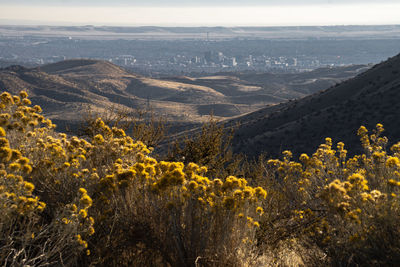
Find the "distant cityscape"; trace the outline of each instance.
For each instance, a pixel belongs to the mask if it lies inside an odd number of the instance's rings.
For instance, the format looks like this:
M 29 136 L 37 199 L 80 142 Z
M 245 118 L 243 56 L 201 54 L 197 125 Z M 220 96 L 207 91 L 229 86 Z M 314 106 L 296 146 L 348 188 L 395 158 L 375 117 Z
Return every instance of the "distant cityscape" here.
M 369 36 L 363 38 L 347 36 L 346 38 L 313 36 L 297 38 L 277 38 L 237 37 L 212 39 L 209 35 L 198 34 L 204 38 L 184 37 L 168 39 L 150 35 L 145 38 L 130 39 L 118 38 L 109 38 L 105 35 L 88 38 L 80 36 L 52 36 L 26 33 L 19 36 L 15 33 L 11 35 L 0 31 L 0 67 L 4 67 L 14 64 L 24 65 L 28 67 L 38 66 L 63 60 L 77 58 L 89 58 L 106 60 L 141 74 L 153 76 L 190 74 L 195 76 L 206 73 L 255 71 L 260 72 L 296 72 L 307 71 L 322 67 L 331 67 L 355 64 L 362 64 L 377 63 L 397 54 L 400 46 L 400 38 L 387 36 L 376 38 Z M 67 31 L 74 30 L 78 32 L 79 28 L 74 28 Z

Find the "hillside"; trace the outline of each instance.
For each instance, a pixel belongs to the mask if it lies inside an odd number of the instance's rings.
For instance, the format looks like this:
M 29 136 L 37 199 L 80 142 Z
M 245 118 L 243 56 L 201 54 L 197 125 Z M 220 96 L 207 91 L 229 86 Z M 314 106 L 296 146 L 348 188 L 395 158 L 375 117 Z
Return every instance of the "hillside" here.
M 385 135 L 391 140 L 398 140 L 400 136 L 400 128 L 397 123 L 400 113 L 400 61 L 400 54 L 349 80 L 345 81 L 328 89 L 301 99 L 287 102 L 272 106 L 230 121 L 232 123 L 241 122 L 241 126 L 237 131 L 234 142 L 236 151 L 244 152 L 253 155 L 258 155 L 264 152 L 273 156 L 279 155 L 281 151 L 288 149 L 294 151 L 296 155 L 303 152 L 312 153 L 326 137 L 332 137 L 334 142 L 343 141 L 346 145 L 351 147 L 352 151 L 357 152 L 361 150 L 356 133 L 358 128 L 363 125 L 370 129 L 374 128 L 376 123 L 382 123 L 386 130 Z
M 75 121 L 81 118 L 80 114 L 89 106 L 99 111 L 104 110 L 113 105 L 133 111 L 137 109 L 142 109 L 150 106 L 158 114 L 167 114 L 171 120 L 190 120 L 184 116 L 190 116 L 191 121 L 202 121 L 202 115 L 197 110 L 199 105 L 208 103 L 210 99 L 219 102 L 226 102 L 223 95 L 208 87 L 180 83 L 147 78 L 127 71 L 109 62 L 92 60 L 69 60 L 31 69 L 15 66 L 0 70 L 0 87 L 10 92 L 15 93 L 22 89 L 26 89 L 30 95 L 33 102 L 42 106 L 46 110 L 49 117 L 56 120 Z
M 102 112 L 112 106 L 126 109 L 133 112 L 138 109 L 151 108 L 156 114 L 166 116 L 169 122 L 188 123 L 203 123 L 211 113 L 217 118 L 224 120 L 252 112 L 268 105 L 273 105 L 291 99 L 302 97 L 352 77 L 368 68 L 362 65 L 338 68 L 328 68 L 305 73 L 294 74 L 242 73 L 227 73 L 214 76 L 207 76 L 198 78 L 182 77 L 171 77 L 160 79 L 151 78 L 132 73 L 109 62 L 97 60 L 77 59 L 63 61 L 34 68 L 27 68 L 16 66 L 0 69 L 0 88 L 15 93 L 24 88 L 28 92 L 34 104 L 40 104 L 46 112 L 46 115 L 60 125 L 77 125 L 82 118 L 82 114 L 89 107 L 96 111 Z

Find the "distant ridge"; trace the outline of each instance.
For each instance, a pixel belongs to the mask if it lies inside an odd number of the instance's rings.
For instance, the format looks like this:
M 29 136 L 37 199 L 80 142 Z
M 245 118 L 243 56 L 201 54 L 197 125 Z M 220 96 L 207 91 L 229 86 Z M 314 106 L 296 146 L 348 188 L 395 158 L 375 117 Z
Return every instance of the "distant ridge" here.
M 89 59 L 70 59 L 72 60 L 67 60 L 55 63 L 45 65 L 39 68 L 41 69 L 39 70 L 51 74 L 76 73 L 98 74 L 117 75 L 129 74 L 126 71 L 126 70 L 116 65 L 106 61 Z
M 346 145 L 351 147 L 354 153 L 361 150 L 356 132 L 362 124 L 372 130 L 377 123 L 383 123 L 386 130 L 385 134 L 393 141 L 400 139 L 400 54 L 351 79 L 325 90 L 295 101 L 291 101 L 257 111 L 234 120 L 229 123 L 240 121 L 242 126 L 238 129 L 235 138 L 235 150 L 253 155 L 264 153 L 274 156 L 279 156 L 282 151 L 288 149 L 294 151 L 297 155 L 302 152 L 311 153 L 323 142 L 325 137 L 332 137 L 335 142 L 344 141 Z
M 82 59 L 75 59 L 71 60 L 67 60 L 55 63 L 45 65 L 39 69 L 42 69 L 40 70 L 49 73 L 56 73 L 54 72 L 69 70 L 73 68 L 80 67 L 88 65 L 92 65 L 97 63 L 99 62 L 98 60 Z
M 156 36 L 162 39 L 186 39 L 188 38 L 205 40 L 207 32 L 211 35 L 211 40 L 223 40 L 235 38 L 258 39 L 274 39 L 335 38 L 349 38 L 349 32 L 352 38 L 400 38 L 400 25 L 362 25 L 358 26 L 354 25 L 342 26 L 281 26 L 259 27 L 163 27 L 151 26 L 129 27 L 107 26 L 95 26 L 91 25 L 81 26 L 28 26 L 6 25 L 0 25 L 0 34 L 7 36 L 19 36 L 23 34 L 34 36 L 69 36 L 72 38 L 78 38 L 82 37 L 94 39 L 152 39 Z

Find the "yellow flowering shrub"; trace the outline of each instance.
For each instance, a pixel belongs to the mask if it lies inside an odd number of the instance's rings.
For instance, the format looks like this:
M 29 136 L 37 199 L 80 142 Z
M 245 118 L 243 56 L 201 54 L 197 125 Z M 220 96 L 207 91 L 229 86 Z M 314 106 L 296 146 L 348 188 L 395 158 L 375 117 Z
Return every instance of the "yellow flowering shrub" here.
M 400 142 L 387 149 L 388 139 L 382 136 L 384 125 L 378 124 L 371 134 L 363 125 L 357 132 L 365 153 L 349 157 L 342 141 L 336 144 L 328 137 L 313 155 L 300 154 L 299 161 L 294 160 L 291 151 L 284 151 L 282 160 L 272 159 L 242 166 L 247 169 L 237 173 L 253 173 L 252 180 L 234 176 L 218 177 L 218 173 L 229 173 L 229 168 L 220 170 L 227 161 L 219 161 L 219 152 L 211 153 L 209 168 L 191 162 L 167 161 L 157 160 L 145 144 L 128 136 L 122 129 L 110 127 L 100 118 L 94 120 L 91 126 L 92 135 L 86 139 L 55 132 L 53 122 L 41 115 L 41 107 L 32 105 L 25 91 L 16 96 L 5 93 L 0 95 L 0 260 L 5 266 L 68 265 L 137 266 L 239 266 L 261 264 L 262 254 L 269 255 L 278 247 L 295 247 L 294 244 L 302 244 L 316 251 L 313 265 L 393 265 L 398 263 L 400 242 Z M 186 152 L 194 151 L 196 157 L 200 155 L 194 141 Z M 270 258 L 275 262 L 282 251 Z M 198 139 L 206 142 L 206 137 Z
M 87 238 L 93 234 L 94 219 L 79 217 L 67 208 L 77 199 L 78 190 L 71 191 L 71 182 L 72 172 L 68 172 L 64 164 L 75 157 L 75 153 L 70 153 L 66 148 L 66 136 L 60 137 L 53 130 L 55 126 L 52 122 L 40 115 L 41 110 L 39 106 L 30 107 L 31 103 L 26 92 L 22 91 L 19 96 L 13 96 L 8 93 L 1 93 L 0 98 L 0 199 L 1 210 L 0 223 L 0 262 L 13 266 L 32 265 L 30 266 L 44 265 L 62 260 L 66 263 L 71 259 L 79 255 L 79 251 L 83 251 L 87 248 L 75 240 L 74 236 L 81 235 Z M 90 205 L 81 205 L 81 210 L 87 212 Z
M 117 244 L 123 240 L 123 247 L 116 246 L 108 249 L 109 253 L 114 253 L 120 249 L 121 253 L 128 248 L 134 252 L 138 249 L 152 251 L 152 255 L 161 255 L 164 261 L 173 265 L 191 265 L 199 256 L 205 264 L 217 259 L 222 260 L 226 263 L 238 261 L 234 252 L 241 247 L 243 251 L 254 246 L 245 242 L 246 238 L 253 240 L 259 225 L 258 221 L 263 211 L 259 205 L 266 197 L 267 193 L 262 187 L 250 187 L 245 179 L 231 176 L 223 180 L 217 179 L 211 180 L 204 176 L 208 170 L 193 163 L 185 165 L 181 162 L 173 162 L 159 161 L 149 156 L 149 152 L 142 143 L 137 142 L 134 147 L 135 152 L 134 159 L 127 157 L 118 158 L 99 180 L 100 191 L 95 194 L 102 196 L 98 198 L 108 210 L 109 216 L 102 216 L 99 223 L 110 220 L 110 216 L 119 218 L 116 223 L 124 228 L 138 227 L 129 233 L 117 231 L 110 236 Z M 115 259 L 110 255 L 111 262 L 106 264 L 124 264 L 124 258 Z M 106 140 L 103 145 L 107 144 L 111 140 Z M 142 238 L 145 231 L 146 238 Z M 108 252 L 101 252 L 103 256 Z
M 338 143 L 335 150 L 329 137 L 325 141 L 311 157 L 303 153 L 300 157 L 300 162 L 290 161 L 291 154 L 284 151 L 284 160 L 268 160 L 269 169 L 276 180 L 266 187 L 272 196 L 281 199 L 281 209 L 292 212 L 279 218 L 286 218 L 288 226 L 293 226 L 292 233 L 303 239 L 307 239 L 321 248 L 335 264 L 368 265 L 392 265 L 400 256 L 399 249 L 400 226 L 397 222 L 400 218 L 400 209 L 399 194 L 400 186 L 399 159 L 400 145 L 396 144 L 391 147 L 390 152 L 386 150 L 387 138 L 380 136 L 384 130 L 382 124 L 377 124 L 376 129 L 369 135 L 367 129 L 363 126 L 359 128 L 358 133 L 365 153 L 348 158 L 342 142 Z M 273 213 L 271 209 L 266 213 Z
M 252 240 L 260 226 L 259 220 L 264 211 L 261 206 L 267 195 L 263 188 L 250 186 L 245 179 L 231 176 L 219 179 L 210 179 L 206 177 L 207 168 L 190 163 L 158 161 L 150 156 L 150 150 L 141 142 L 128 137 L 123 130 L 106 125 L 99 117 L 93 124 L 93 137 L 86 139 L 55 132 L 55 125 L 40 114 L 42 110 L 39 106 L 32 106 L 27 94 L 24 90 L 18 97 L 6 93 L 0 94 L 0 202 L 2 214 L 0 221 L 0 261 L 12 265 L 80 264 L 89 265 L 94 262 L 104 265 L 137 265 L 161 263 L 173 265 L 194 265 L 195 261 L 202 264 L 210 264 L 216 260 L 221 261 L 221 265 L 239 263 L 238 252 L 250 254 L 255 244 Z

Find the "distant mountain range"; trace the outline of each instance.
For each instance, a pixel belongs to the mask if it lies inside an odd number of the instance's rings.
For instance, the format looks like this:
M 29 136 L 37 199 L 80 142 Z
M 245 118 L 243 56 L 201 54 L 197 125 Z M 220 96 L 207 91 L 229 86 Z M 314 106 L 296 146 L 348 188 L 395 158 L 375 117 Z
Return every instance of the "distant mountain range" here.
M 356 39 L 375 38 L 400 38 L 400 25 L 362 25 L 358 26 L 354 25 L 340 26 L 299 26 L 277 27 L 161 27 L 153 26 L 131 27 L 97 26 L 90 25 L 82 26 L 23 26 L 11 25 L 12 22 L 0 19 L 0 34 L 4 36 L 19 36 L 23 35 L 28 36 L 66 37 L 92 39 L 149 39 L 154 40 L 154 38 L 163 39 L 206 39 L 216 40 L 237 38 L 254 39 L 297 39 L 320 38 L 339 38 L 343 39 L 350 38 Z
M 136 109 L 151 108 L 156 114 L 165 116 L 170 122 L 199 123 L 206 121 L 211 112 L 217 118 L 223 120 L 247 114 L 269 105 L 273 105 L 295 98 L 300 98 L 331 86 L 365 71 L 369 66 L 361 65 L 337 68 L 326 68 L 305 73 L 291 74 L 245 73 L 224 73 L 217 75 L 197 78 L 183 77 L 172 77 L 161 79 L 150 78 L 130 72 L 109 62 L 96 60 L 77 59 L 69 60 L 34 68 L 25 68 L 18 65 L 0 69 L 0 89 L 16 93 L 23 89 L 28 91 L 33 103 L 41 105 L 47 116 L 62 126 L 60 130 L 65 129 L 65 125 L 75 125 L 82 120 L 82 115 L 89 107 L 93 110 L 101 113 L 112 106 L 126 109 L 134 113 Z
M 334 142 L 343 141 L 350 148 L 350 152 L 359 152 L 361 147 L 356 133 L 359 126 L 364 125 L 371 130 L 375 128 L 376 123 L 382 123 L 386 129 L 385 134 L 392 143 L 400 140 L 400 55 L 397 55 L 359 75 L 325 90 L 300 99 L 283 103 L 262 109 L 255 112 L 230 121 L 229 125 L 241 121 L 241 126 L 237 131 L 234 140 L 235 150 L 246 154 L 255 156 L 265 152 L 270 156 L 278 156 L 284 150 L 288 149 L 294 151 L 297 156 L 303 152 L 310 153 L 314 152 L 319 144 L 323 143 L 325 137 L 332 137 Z

